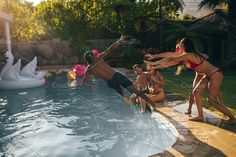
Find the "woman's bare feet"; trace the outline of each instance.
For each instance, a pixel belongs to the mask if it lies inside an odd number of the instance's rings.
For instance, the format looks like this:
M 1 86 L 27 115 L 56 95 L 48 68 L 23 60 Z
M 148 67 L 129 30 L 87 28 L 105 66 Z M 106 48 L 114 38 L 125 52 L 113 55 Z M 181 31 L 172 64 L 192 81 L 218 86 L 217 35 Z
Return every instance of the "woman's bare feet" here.
M 190 115 L 191 114 L 191 110 L 187 110 L 187 111 L 183 113 Z
M 188 120 L 192 121 L 196 121 L 203 122 L 204 121 L 204 117 L 202 116 L 198 116 L 196 117 L 191 118 Z

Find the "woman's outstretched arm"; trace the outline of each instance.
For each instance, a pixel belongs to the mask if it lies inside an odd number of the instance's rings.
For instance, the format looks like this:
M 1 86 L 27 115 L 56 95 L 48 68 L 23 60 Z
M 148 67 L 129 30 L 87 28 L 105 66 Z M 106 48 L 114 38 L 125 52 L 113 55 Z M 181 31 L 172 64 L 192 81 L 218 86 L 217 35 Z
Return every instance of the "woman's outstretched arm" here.
M 150 54 L 149 53 L 144 56 L 150 57 L 149 58 L 149 60 L 157 58 L 162 58 L 171 57 L 175 57 L 181 55 L 179 53 L 173 52 L 166 52 L 164 53 L 152 55 Z
M 169 58 L 170 59 L 169 57 L 165 58 L 164 58 L 158 61 L 154 62 L 149 61 L 145 60 L 144 61 L 145 63 L 152 66 L 159 65 L 168 65 L 170 62 Z M 179 63 L 177 61 L 177 63 L 175 65 Z M 174 63 L 173 62 L 173 64 L 174 64 Z
M 161 68 L 165 68 L 176 65 L 180 62 L 187 60 L 189 58 L 189 54 L 182 54 L 182 55 L 175 57 L 170 57 L 164 58 L 158 61 L 154 62 L 152 62 L 144 60 L 145 63 L 149 65 L 153 65 L 152 66 L 156 65 L 156 69 Z
M 153 69 L 161 69 L 166 68 L 177 65 L 178 64 L 180 63 L 177 62 L 170 62 L 168 63 L 159 65 L 153 66 Z

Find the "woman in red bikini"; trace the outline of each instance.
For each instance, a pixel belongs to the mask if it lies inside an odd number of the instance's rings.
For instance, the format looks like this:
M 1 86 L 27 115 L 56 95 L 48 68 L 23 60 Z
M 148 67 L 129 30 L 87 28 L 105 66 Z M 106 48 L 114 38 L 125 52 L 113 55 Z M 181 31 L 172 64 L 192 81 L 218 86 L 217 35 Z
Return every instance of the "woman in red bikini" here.
M 220 87 L 222 83 L 223 79 L 223 75 L 222 71 L 218 68 L 210 64 L 204 57 L 201 53 L 195 52 L 194 47 L 192 41 L 186 38 L 183 38 L 180 42 L 180 47 L 183 51 L 183 54 L 179 56 L 175 57 L 168 57 L 156 62 L 144 61 L 145 62 L 150 65 L 157 65 L 153 68 L 158 69 L 168 67 L 170 67 L 167 65 L 171 65 L 182 62 L 183 63 L 188 67 L 199 73 L 203 73 L 205 75 L 199 82 L 196 86 L 193 91 L 198 111 L 198 116 L 196 117 L 191 118 L 190 120 L 197 121 L 203 121 L 204 119 L 203 115 L 202 100 L 202 93 L 206 88 L 208 84 L 208 102 L 225 115 L 229 117 L 230 118 L 226 121 L 231 124 L 236 124 L 236 120 L 232 113 L 227 109 L 223 102 L 223 98 L 218 99 L 217 96 L 220 95 Z
M 182 55 L 184 53 L 182 49 L 180 47 L 179 42 L 181 41 L 177 41 L 176 46 L 175 52 L 167 52 L 159 54 L 152 55 L 150 54 L 146 54 L 145 56 L 149 57 L 149 61 L 151 59 L 159 58 L 174 57 L 176 57 Z M 195 88 L 198 83 L 202 78 L 205 75 L 202 73 L 200 73 L 196 71 L 195 73 L 195 77 L 193 81 L 193 84 L 191 92 L 190 90 L 189 99 L 189 105 L 187 111 L 186 110 L 185 114 L 191 114 L 192 104 L 193 106 L 194 100 L 193 89 Z M 177 68 L 176 73 L 176 75 L 180 75 L 182 71 L 183 65 L 184 64 L 180 64 Z M 172 63 L 168 65 L 170 66 L 175 65 L 180 63 L 177 62 L 176 63 Z M 208 59 L 208 56 L 204 54 L 201 54 L 205 57 L 204 58 Z M 187 63 L 186 65 L 188 67 L 189 67 Z

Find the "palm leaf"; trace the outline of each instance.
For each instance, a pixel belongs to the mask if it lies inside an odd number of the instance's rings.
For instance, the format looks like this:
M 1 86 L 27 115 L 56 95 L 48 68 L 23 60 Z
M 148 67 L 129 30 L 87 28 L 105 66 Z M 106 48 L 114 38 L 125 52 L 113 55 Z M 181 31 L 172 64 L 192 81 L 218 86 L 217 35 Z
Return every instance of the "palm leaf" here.
M 213 9 L 214 8 L 221 3 L 222 3 L 222 0 L 202 0 L 199 5 L 199 7 L 198 5 L 199 9 L 204 8 L 202 7 L 212 8 Z

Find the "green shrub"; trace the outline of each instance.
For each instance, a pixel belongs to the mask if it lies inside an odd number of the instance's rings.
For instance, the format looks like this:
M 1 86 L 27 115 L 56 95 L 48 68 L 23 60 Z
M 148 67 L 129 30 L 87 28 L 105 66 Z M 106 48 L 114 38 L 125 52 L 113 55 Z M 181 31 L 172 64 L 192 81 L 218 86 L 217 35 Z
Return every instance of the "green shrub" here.
M 123 51 L 122 51 L 124 55 L 123 56 L 123 66 L 128 69 L 132 69 L 132 66 L 135 64 L 143 64 L 143 54 L 138 50 L 140 49 L 134 48 L 123 48 Z

